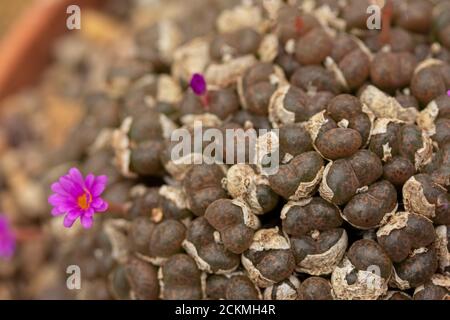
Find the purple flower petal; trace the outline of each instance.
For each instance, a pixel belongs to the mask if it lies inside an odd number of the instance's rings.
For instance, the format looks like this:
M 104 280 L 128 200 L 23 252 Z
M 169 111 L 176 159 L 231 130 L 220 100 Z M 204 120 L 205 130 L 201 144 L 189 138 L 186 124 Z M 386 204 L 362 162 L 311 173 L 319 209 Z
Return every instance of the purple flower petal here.
M 84 227 L 88 228 L 92 226 L 93 220 L 93 215 L 98 212 L 103 212 L 107 210 L 108 205 L 100 196 L 106 188 L 108 177 L 104 175 L 97 177 L 91 173 L 84 178 L 81 172 L 76 168 L 71 168 L 68 174 L 60 177 L 58 182 L 52 183 L 51 188 L 54 193 L 48 198 L 48 201 L 53 207 L 51 211 L 52 216 L 65 215 L 63 223 L 65 227 L 71 227 L 78 218 Z
M 68 198 L 60 195 L 58 194 L 53 194 L 48 198 L 48 202 L 53 205 L 58 206 L 56 205 L 61 205 L 67 203 Z
M 100 198 L 97 198 L 93 201 L 92 206 L 96 212 L 103 212 L 107 210 L 108 208 L 108 204 L 104 200 Z
M 59 182 L 56 182 L 51 185 L 51 190 L 56 193 L 65 196 L 69 194 L 63 189 L 63 188 Z
M 87 189 L 91 189 L 93 185 L 93 184 L 95 181 L 95 176 L 91 173 L 87 175 L 85 181 L 85 186 Z
M 59 195 L 57 194 L 52 194 L 48 199 L 48 203 L 54 206 L 58 206 L 61 202 L 61 199 Z
M 73 209 L 67 212 L 67 216 L 71 219 L 75 220 L 79 217 L 83 215 L 83 212 L 81 210 L 77 209 Z
M 93 185 L 90 189 L 90 191 L 93 197 L 97 197 L 103 192 L 106 187 L 107 181 L 108 180 L 107 176 L 103 176 L 105 175 L 101 176 L 98 176 L 95 180 L 94 184 Z
M 69 228 L 72 226 L 76 219 L 71 219 L 67 214 L 64 218 L 64 222 L 63 223 L 64 227 Z
M 59 208 L 56 207 L 51 210 L 51 214 L 54 216 L 57 216 L 65 214 L 65 212 L 64 211 L 60 211 Z
M 48 202 L 55 207 L 56 207 L 61 211 L 66 212 L 72 208 L 76 205 L 72 199 L 68 198 L 63 198 L 59 195 L 54 194 L 49 197 Z
M 82 216 L 81 219 L 81 223 L 84 228 L 87 229 L 91 228 L 93 223 L 93 219 L 92 217 Z
M 88 209 L 83 215 L 83 216 L 89 217 L 92 217 L 93 216 L 95 212 L 93 208 Z
M 62 176 L 59 180 L 59 182 L 62 188 L 70 195 L 75 196 L 82 192 L 82 188 L 80 186 L 76 186 L 72 180 L 67 176 Z
M 16 244 L 16 241 L 15 236 L 12 230 L 6 217 L 7 216 L 0 215 L 0 258 L 4 258 L 7 259 L 11 258 L 14 253 Z
M 82 187 L 84 187 L 85 183 L 83 176 L 80 171 L 76 168 L 71 168 L 69 171 L 69 175 L 72 179 L 73 182 L 78 185 Z

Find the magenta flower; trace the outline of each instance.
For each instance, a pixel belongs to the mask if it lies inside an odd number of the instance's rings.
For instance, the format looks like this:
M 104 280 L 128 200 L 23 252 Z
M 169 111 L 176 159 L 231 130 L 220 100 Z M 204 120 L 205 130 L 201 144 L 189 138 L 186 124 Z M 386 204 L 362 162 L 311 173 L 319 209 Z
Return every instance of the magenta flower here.
M 16 245 L 16 241 L 15 236 L 9 224 L 8 220 L 5 215 L 0 215 L 0 258 L 2 258 L 9 259 L 14 253 Z
M 206 82 L 203 76 L 204 75 L 202 75 L 198 73 L 194 73 L 192 77 L 190 82 L 190 86 L 195 94 L 198 96 L 201 96 L 205 94 L 206 92 Z
M 450 98 L 450 90 L 449 91 L 448 89 L 447 94 Z
M 103 192 L 107 183 L 107 176 L 102 175 L 97 177 L 90 173 L 84 178 L 80 171 L 76 168 L 71 168 L 67 175 L 62 176 L 59 181 L 52 184 L 51 188 L 54 193 L 48 198 L 48 202 L 54 207 L 51 212 L 52 216 L 66 215 L 64 219 L 64 226 L 68 228 L 72 226 L 76 219 L 80 218 L 81 223 L 84 228 L 90 228 L 93 223 L 93 217 L 94 213 L 103 212 L 108 209 L 108 204 L 100 196 Z

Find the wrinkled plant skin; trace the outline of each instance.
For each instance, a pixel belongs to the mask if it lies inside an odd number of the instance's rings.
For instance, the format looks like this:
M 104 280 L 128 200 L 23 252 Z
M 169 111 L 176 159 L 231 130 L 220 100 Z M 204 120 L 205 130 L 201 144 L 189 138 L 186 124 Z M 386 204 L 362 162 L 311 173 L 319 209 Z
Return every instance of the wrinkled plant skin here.
M 20 91 L 0 102 L 0 219 L 0 243 L 0 299 L 247 300 L 449 300 L 450 292 L 450 5 L 447 1 L 415 0 L 386 1 L 381 12 L 381 30 L 368 30 L 370 0 L 268 1 L 191 0 L 188 7 L 181 0 L 159 1 L 156 9 L 146 1 L 112 0 L 97 14 L 83 16 L 84 31 L 59 39 L 52 60 L 36 88 Z M 83 273 L 81 290 L 67 290 L 61 271 L 75 264 Z M 269 158 L 276 167 L 270 173 L 261 161 Z

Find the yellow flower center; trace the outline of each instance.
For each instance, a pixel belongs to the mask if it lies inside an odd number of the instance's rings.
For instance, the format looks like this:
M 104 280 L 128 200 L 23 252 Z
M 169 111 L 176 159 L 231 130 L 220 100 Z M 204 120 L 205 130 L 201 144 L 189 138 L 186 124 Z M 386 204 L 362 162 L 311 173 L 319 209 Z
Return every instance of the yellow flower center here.
M 77 198 L 77 202 L 80 208 L 84 210 L 88 209 L 92 201 L 92 197 L 89 192 L 85 191 L 82 195 Z

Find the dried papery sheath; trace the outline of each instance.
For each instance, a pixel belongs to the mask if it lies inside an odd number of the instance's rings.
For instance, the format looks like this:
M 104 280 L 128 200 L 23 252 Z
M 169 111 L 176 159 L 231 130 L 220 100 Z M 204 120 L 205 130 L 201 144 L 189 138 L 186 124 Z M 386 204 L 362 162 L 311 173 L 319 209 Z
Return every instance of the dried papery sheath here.
M 363 142 L 361 135 L 357 130 L 342 125 L 343 121 L 339 122 L 343 127 L 338 126 L 330 116 L 326 115 L 326 111 L 323 111 L 311 117 L 306 126 L 310 134 L 313 145 L 317 152 L 319 152 L 324 159 L 334 160 L 349 157 L 355 153 L 361 146 Z
M 427 248 L 435 241 L 435 235 L 432 222 L 428 219 L 419 215 L 407 212 L 399 212 L 386 219 L 385 223 L 377 232 L 377 241 L 384 250 L 395 265 L 395 269 L 396 273 L 392 280 L 398 287 L 403 289 L 418 285 L 428 281 L 431 276 L 435 271 L 437 267 L 436 257 L 434 251 Z M 421 274 L 411 273 L 411 268 L 421 268 Z M 395 241 L 400 238 L 400 242 Z
M 412 252 L 417 249 L 428 246 L 430 244 L 436 239 L 431 221 L 424 217 L 413 213 L 403 211 L 401 212 L 397 212 L 387 219 L 384 225 L 378 229 L 377 234 L 378 243 L 383 247 L 393 262 L 399 262 L 405 259 Z M 398 250 L 398 244 L 389 243 L 392 238 L 397 236 L 402 235 L 405 239 L 409 237 L 414 240 L 414 244 L 409 241 L 409 246 L 406 242 L 402 245 L 400 250 Z
M 322 234 L 318 233 L 312 235 L 310 239 L 313 239 L 318 242 L 325 242 L 332 239 L 336 242 L 326 251 L 319 253 L 312 253 L 307 255 L 298 265 L 295 269 L 298 272 L 307 273 L 313 275 L 323 275 L 330 274 L 341 260 L 345 253 L 348 241 L 346 230 L 340 229 L 340 237 L 338 232 L 336 235 L 331 232 L 326 232 Z
M 258 173 L 262 175 L 267 176 L 272 175 L 277 173 L 279 168 L 278 166 L 280 161 L 279 156 L 280 149 L 279 136 L 277 131 L 272 130 L 258 136 L 254 145 L 249 148 L 254 147 L 253 154 L 250 150 L 250 160 L 255 166 Z
M 246 55 L 233 59 L 221 64 L 213 63 L 209 64 L 205 72 L 205 76 L 208 84 L 214 85 L 222 88 L 226 87 L 235 83 L 239 77 L 243 75 L 245 71 L 257 62 L 257 61 L 253 55 Z
M 418 174 L 407 180 L 402 189 L 403 199 L 405 209 L 412 213 L 416 213 L 424 216 L 432 220 L 438 224 L 448 224 L 450 217 L 450 213 L 448 207 L 449 200 L 445 188 L 438 184 L 434 183 L 430 176 L 426 174 Z
M 360 229 L 372 229 L 378 227 L 390 216 L 396 211 L 398 206 L 397 201 L 397 192 L 394 186 L 390 182 L 382 180 L 371 185 L 369 187 L 366 191 L 361 192 L 353 197 L 347 204 L 342 212 L 342 217 L 353 226 Z
M 226 169 L 223 164 L 223 159 L 216 156 L 212 159 L 210 155 L 203 152 L 208 144 L 202 143 L 202 148 L 196 147 L 195 142 L 198 137 L 202 137 L 200 132 L 200 123 L 202 130 L 213 128 L 216 130 L 221 127 L 223 123 L 216 115 L 209 113 L 202 114 L 190 114 L 183 116 L 180 120 L 183 125 L 177 132 L 180 136 L 176 136 L 166 143 L 161 156 L 161 160 L 166 170 L 172 177 L 178 181 L 182 181 L 191 168 L 196 164 L 211 163 L 215 163 L 221 166 L 224 173 Z
M 268 34 L 263 38 L 258 49 L 258 55 L 260 56 L 260 60 L 263 62 L 273 62 L 277 56 L 279 49 L 279 45 L 278 38 L 273 34 Z
M 160 75 L 158 78 L 156 97 L 156 101 L 165 103 L 174 104 L 179 103 L 182 97 L 182 91 L 180 85 L 171 76 L 167 75 Z
M 206 112 L 205 113 L 199 114 L 189 114 L 181 117 L 180 121 L 184 125 L 186 129 L 193 129 L 196 124 L 196 122 L 202 124 L 202 126 L 207 127 L 220 127 L 223 123 L 223 121 L 216 115 Z
M 259 229 L 260 225 L 260 221 L 251 210 L 246 203 L 238 199 L 231 200 L 229 199 L 219 199 L 212 203 L 207 209 L 205 213 L 205 217 L 209 224 L 220 233 L 220 242 L 224 245 L 226 249 L 236 254 L 240 254 L 249 248 L 252 242 L 255 230 Z
M 430 136 L 435 135 L 436 131 L 435 121 L 438 116 L 439 112 L 439 109 L 435 101 L 436 100 L 433 100 L 427 105 L 425 109 L 422 110 L 419 114 L 417 118 L 417 122 L 420 127 Z
M 324 171 L 324 162 L 322 157 L 315 151 L 310 151 L 301 154 L 295 157 L 289 162 L 280 166 L 277 173 L 268 176 L 269 182 L 272 189 L 274 191 L 285 199 L 296 200 L 309 197 L 314 191 L 321 181 Z
M 164 185 L 159 188 L 159 194 L 161 197 L 161 204 L 163 208 L 163 218 L 173 219 L 178 217 L 183 219 L 189 216 L 187 200 L 187 196 L 181 187 L 172 186 Z
M 367 189 L 369 185 L 378 179 L 383 174 L 383 168 L 380 158 L 372 152 L 367 150 L 359 150 L 351 157 L 344 159 L 339 159 L 334 161 L 330 161 L 325 168 L 323 174 L 323 178 L 319 188 L 320 195 L 326 200 L 338 205 L 342 205 L 348 202 L 356 194 Z
M 250 27 L 259 30 L 262 26 L 263 19 L 261 7 L 253 4 L 251 2 L 241 4 L 231 9 L 225 10 L 221 13 L 217 19 L 216 24 L 219 32 L 223 33 L 235 31 L 244 27 Z
M 418 149 L 417 149 L 414 155 L 414 163 L 416 170 L 420 170 L 432 160 L 433 146 L 432 141 L 423 130 L 421 133 L 422 146 Z
M 331 281 L 336 298 L 340 300 L 375 300 L 387 292 L 387 282 L 382 278 L 369 271 L 359 270 L 355 271 L 356 268 L 352 264 L 347 258 L 344 258 L 342 265 L 337 266 L 333 272 L 331 277 Z M 356 278 L 350 285 L 347 278 L 349 274 Z M 373 284 L 368 286 L 368 283 Z
M 368 145 L 373 131 L 375 116 L 366 105 L 362 104 L 356 97 L 348 94 L 340 94 L 329 101 L 326 109 L 326 113 L 319 113 L 313 116 L 308 122 L 308 126 L 311 131 L 311 135 L 317 140 L 319 133 L 324 133 L 330 129 L 339 128 L 345 128 L 352 129 L 358 132 L 361 138 L 363 147 Z
M 213 38 L 210 47 L 211 58 L 216 61 L 221 62 L 226 62 L 243 55 L 251 54 L 255 54 L 257 53 L 262 42 L 263 37 L 256 29 L 249 27 L 243 27 L 237 30 L 220 34 Z
M 393 268 L 389 258 L 375 241 L 365 239 L 356 241 L 350 248 L 343 260 L 334 270 L 331 276 L 331 282 L 336 299 L 353 300 L 374 300 L 385 294 L 388 289 L 388 283 Z
M 279 9 L 281 8 L 282 4 L 283 4 L 281 0 L 263 0 L 263 8 L 265 9 L 271 20 L 275 20 L 277 18 Z
M 450 262 L 449 237 L 450 234 L 448 226 L 441 225 L 435 228 L 436 236 L 436 240 L 435 244 L 439 262 L 439 268 L 442 273 L 448 276 L 450 273 Z
M 299 292 L 300 282 L 295 275 L 291 275 L 288 279 L 286 279 L 281 282 L 268 287 L 264 291 L 264 300 L 297 300 L 299 296 Z
M 325 67 L 334 74 L 337 81 L 341 87 L 342 91 L 346 92 L 349 91 L 349 86 L 345 77 L 345 76 L 342 71 L 337 64 L 331 57 L 327 57 L 325 60 Z
M 283 107 L 283 102 L 285 97 L 290 87 L 288 86 L 283 86 L 274 92 L 271 98 L 269 106 L 269 118 L 273 126 L 277 127 L 287 123 L 295 123 L 295 113 Z
M 400 263 L 396 264 L 390 286 L 396 287 L 402 290 L 420 286 L 430 280 L 438 267 L 436 254 L 434 249 L 421 247 L 415 250 L 405 260 Z M 423 271 L 419 274 L 410 272 L 416 268 L 420 268 Z
M 404 121 L 407 123 L 414 123 L 416 119 L 417 115 L 417 109 L 413 108 L 403 108 L 394 98 L 389 96 L 374 86 L 370 85 L 360 94 L 360 99 L 363 104 L 367 105 L 377 118 L 389 118 Z
M 154 111 L 150 109 L 145 111 L 140 116 L 129 117 L 125 118 L 120 128 L 114 131 L 112 144 L 115 152 L 115 161 L 122 174 L 127 177 L 135 177 L 138 175 L 157 175 L 162 169 L 160 158 L 163 151 L 164 143 L 164 139 L 170 138 L 171 133 L 177 128 L 173 121 L 163 114 Z
M 432 276 L 431 280 L 423 285 L 419 286 L 414 290 L 414 294 L 413 296 L 414 300 L 448 300 L 450 297 L 449 291 L 450 289 L 450 278 L 448 275 L 444 275 L 436 273 L 436 274 Z
M 340 228 L 342 221 L 339 208 L 318 197 L 288 202 L 283 208 L 281 212 L 281 216 L 283 228 L 283 232 L 288 235 L 291 246 L 296 262 L 296 271 L 306 273 L 313 275 L 323 275 L 331 273 L 335 267 L 341 260 L 347 247 L 347 235 L 345 230 Z
M 432 141 L 423 130 L 413 124 L 406 124 L 398 120 L 384 118 L 376 119 L 372 134 L 369 149 L 376 153 L 384 162 L 389 161 L 398 156 L 408 160 L 418 170 L 422 168 L 432 160 L 432 149 L 433 151 Z
M 124 120 L 120 128 L 116 130 L 113 134 L 113 141 L 112 143 L 116 151 L 116 162 L 124 176 L 132 177 L 136 176 L 130 172 L 130 152 L 129 148 L 130 142 L 127 136 L 131 126 L 132 122 L 132 118 L 130 117 Z
M 443 62 L 437 59 L 427 59 L 418 64 L 414 72 L 416 74 L 423 70 L 423 69 L 434 66 L 439 66 L 443 64 Z
M 309 12 L 313 14 L 325 29 L 331 36 L 335 36 L 337 32 L 343 32 L 346 28 L 346 23 L 344 19 L 338 17 L 338 12 L 332 9 L 328 4 L 324 4 L 313 9 L 312 8 L 313 4 L 308 4 L 308 1 L 303 1 L 302 7 L 305 12 Z M 314 3 L 311 0 L 310 3 Z
M 450 104 L 449 95 L 442 94 L 427 104 L 426 108 L 422 110 L 419 114 L 417 118 L 417 123 L 420 128 L 429 136 L 438 147 L 443 147 L 446 143 L 450 134 L 449 126 L 450 122 L 449 116 Z
M 164 19 L 148 27 L 139 28 L 134 36 L 134 45 L 132 54 L 138 58 L 150 62 L 153 67 L 157 69 L 170 64 L 173 60 L 173 55 L 175 50 L 183 41 L 184 35 L 175 21 L 168 19 Z
M 177 220 L 185 223 L 191 218 L 192 214 L 187 207 L 187 199 L 186 195 L 180 186 L 164 185 L 158 188 L 147 188 L 141 185 L 139 185 L 131 190 L 131 200 L 127 213 L 129 216 L 134 218 L 141 217 L 149 218 L 151 222 L 156 223 L 167 220 Z
M 185 250 L 195 261 L 199 269 L 208 273 L 221 274 L 226 274 L 235 271 L 239 265 L 239 256 L 227 250 L 224 246 L 217 231 L 212 227 L 204 217 L 199 217 L 192 221 L 187 231 L 186 238 L 183 242 L 182 245 Z
M 271 189 L 267 178 L 255 172 L 255 171 L 250 165 L 242 164 L 236 164 L 229 168 L 225 179 L 223 183 L 230 195 L 235 199 L 242 199 L 255 214 L 263 214 L 272 210 L 278 202 L 278 196 Z
M 325 60 L 325 67 L 329 70 L 334 73 L 337 81 L 340 85 L 342 90 L 345 91 L 352 90 L 358 88 L 366 81 L 370 74 L 370 66 L 373 56 L 369 49 L 356 37 L 342 33 L 339 33 L 334 40 L 334 47 L 330 55 Z
M 309 92 L 306 92 L 298 86 L 290 85 L 282 85 L 272 94 L 268 108 L 268 117 L 273 127 L 277 128 L 287 124 L 291 124 L 297 122 L 306 122 L 314 115 L 323 110 L 326 109 L 328 103 L 333 96 L 332 92 L 324 91 L 316 91 L 315 89 Z M 295 82 L 292 79 L 291 82 Z
M 176 49 L 182 42 L 182 38 L 181 31 L 178 27 L 174 22 L 169 20 L 165 20 L 158 23 L 158 31 L 159 35 L 157 43 L 157 47 L 163 59 L 167 59 L 170 63 L 173 59 L 173 56 Z
M 254 234 L 253 241 L 248 250 L 241 255 L 241 260 L 242 264 L 247 271 L 249 277 L 254 283 L 263 288 L 268 287 L 289 277 L 293 272 L 295 265 L 295 259 L 291 252 L 288 239 L 281 235 L 277 227 L 269 229 L 260 229 Z M 277 265 L 274 269 L 274 263 Z
M 207 40 L 202 38 L 196 38 L 181 46 L 176 49 L 173 55 L 174 59 L 172 67 L 172 74 L 174 78 L 188 83 L 193 73 L 203 72 L 210 61 L 209 52 L 209 44 Z
M 111 243 L 112 251 L 111 256 L 119 263 L 124 263 L 128 260 L 130 252 L 129 244 L 127 238 L 128 233 L 130 229 L 130 222 L 126 220 L 122 219 L 113 219 L 106 221 L 103 225 L 103 230 L 106 235 Z
M 282 69 L 275 65 L 268 63 L 257 63 L 248 69 L 242 76 L 238 78 L 237 87 L 241 104 L 244 109 L 259 115 L 266 115 L 268 111 L 267 108 L 273 92 L 279 87 L 287 83 Z

